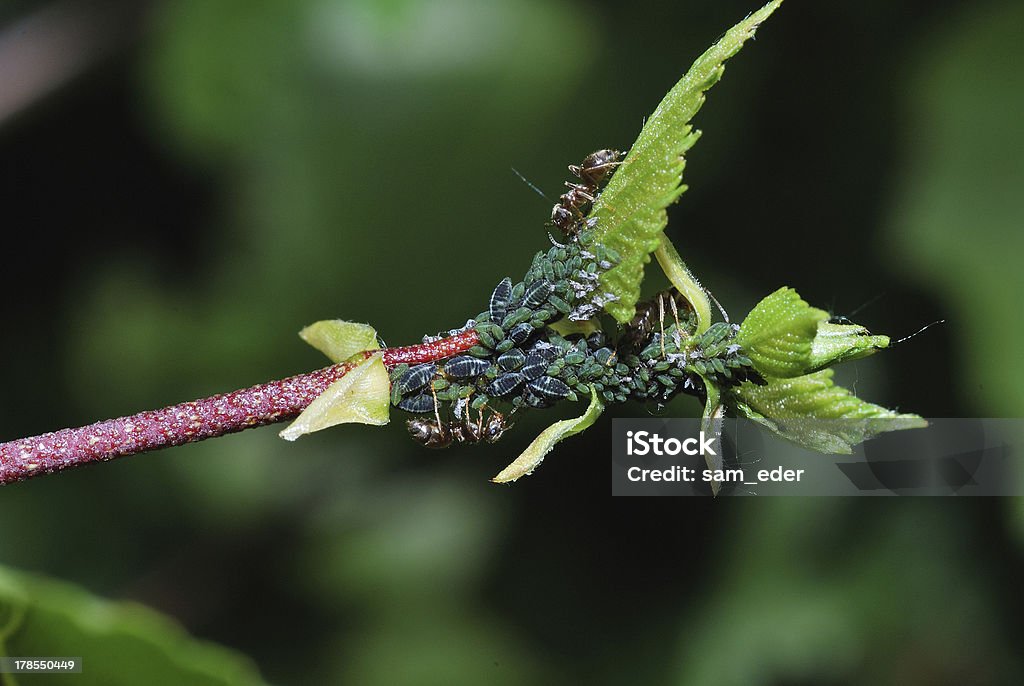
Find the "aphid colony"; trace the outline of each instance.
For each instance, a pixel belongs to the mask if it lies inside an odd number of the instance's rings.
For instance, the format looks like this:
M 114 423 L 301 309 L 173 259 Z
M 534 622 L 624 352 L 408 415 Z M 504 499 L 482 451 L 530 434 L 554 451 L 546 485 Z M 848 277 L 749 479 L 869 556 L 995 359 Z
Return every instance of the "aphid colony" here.
M 735 340 L 737 327 L 720 322 L 699 336 L 693 334 L 696 320 L 687 300 L 673 290 L 638 305 L 636 317 L 611 342 L 604 332 L 561 334 L 551 327 L 561 320 L 576 322 L 593 320 L 614 296 L 600 291 L 600 276 L 619 261 L 619 255 L 590 239 L 594 226 L 585 214 L 600 186 L 619 162 L 621 153 L 603 149 L 586 157 L 580 165 L 569 168 L 582 182 L 572 185 L 552 214 L 552 220 L 570 239 L 536 255 L 523 281 L 515 284 L 507 277 L 494 288 L 486 310 L 466 324 L 474 328 L 481 342 L 466 353 L 443 362 L 396 366 L 391 370 L 392 404 L 412 414 L 433 415 L 410 420 L 407 427 L 415 440 L 428 447 L 445 447 L 453 443 L 495 442 L 501 437 L 514 413 L 525 407 L 546 408 L 561 400 L 588 399 L 593 391 L 606 403 L 632 400 L 665 402 L 681 392 L 704 396 L 703 376 L 725 386 L 760 379 Z

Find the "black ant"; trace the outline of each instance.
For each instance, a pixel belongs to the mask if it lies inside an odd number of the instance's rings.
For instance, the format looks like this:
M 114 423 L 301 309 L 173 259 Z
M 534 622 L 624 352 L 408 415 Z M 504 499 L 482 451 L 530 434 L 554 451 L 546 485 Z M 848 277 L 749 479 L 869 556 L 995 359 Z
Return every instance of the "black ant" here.
M 679 311 L 681 309 L 688 314 L 693 309 L 688 300 L 678 290 L 670 289 L 659 293 L 649 300 L 637 305 L 635 317 L 624 327 L 617 346 L 624 350 L 641 348 L 660 326 L 662 354 L 665 357 L 665 327 L 666 303 L 676 325 L 676 335 L 680 336 L 682 328 L 680 324 Z
M 412 438 L 427 448 L 446 448 L 453 443 L 470 444 L 483 442 L 496 443 L 511 425 L 506 422 L 506 418 L 500 413 L 493 410 L 485 422 L 483 408 L 479 410 L 478 418 L 474 421 L 469 410 L 457 403 L 456 408 L 456 421 L 442 422 L 439 415 L 435 397 L 434 419 L 415 418 L 407 421 L 407 428 Z
M 623 153 L 609 149 L 603 149 L 587 155 L 579 165 L 569 165 L 569 171 L 583 183 L 566 182 L 568 192 L 560 196 L 559 201 L 552 209 L 551 223 L 559 228 L 568 238 L 577 235 L 586 213 L 594 201 L 601 186 L 620 162 Z

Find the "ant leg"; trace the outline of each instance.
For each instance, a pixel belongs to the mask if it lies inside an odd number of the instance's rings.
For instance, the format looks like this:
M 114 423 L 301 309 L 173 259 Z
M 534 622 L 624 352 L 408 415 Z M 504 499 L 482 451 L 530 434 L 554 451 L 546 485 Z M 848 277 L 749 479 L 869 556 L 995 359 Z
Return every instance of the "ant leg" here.
M 666 356 L 664 319 L 665 317 L 664 301 L 663 296 L 660 292 L 658 295 L 658 302 L 659 316 L 661 352 L 663 360 Z
M 669 303 L 675 323 L 676 328 L 674 334 L 674 341 L 678 352 L 682 349 L 681 340 L 682 333 L 675 296 L 671 295 L 668 298 Z
M 441 422 L 439 417 L 438 404 L 436 393 L 433 387 L 433 383 L 431 381 L 430 388 L 433 399 L 435 419 L 437 423 L 438 427 L 441 427 Z

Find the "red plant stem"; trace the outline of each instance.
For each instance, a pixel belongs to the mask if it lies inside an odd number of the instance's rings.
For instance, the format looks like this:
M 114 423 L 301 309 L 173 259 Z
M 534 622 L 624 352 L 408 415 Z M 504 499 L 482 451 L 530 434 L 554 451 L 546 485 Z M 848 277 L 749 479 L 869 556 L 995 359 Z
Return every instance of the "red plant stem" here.
M 0 485 L 73 467 L 202 440 L 294 418 L 335 381 L 357 365 L 353 362 L 344 362 L 311 372 L 161 409 L 104 421 L 79 428 L 68 429 L 0 444 Z M 476 332 L 470 330 L 430 343 L 383 350 L 382 359 L 388 369 L 403 363 L 414 364 L 439 360 L 464 352 L 479 342 Z M 363 358 L 371 356 L 376 351 L 366 351 Z

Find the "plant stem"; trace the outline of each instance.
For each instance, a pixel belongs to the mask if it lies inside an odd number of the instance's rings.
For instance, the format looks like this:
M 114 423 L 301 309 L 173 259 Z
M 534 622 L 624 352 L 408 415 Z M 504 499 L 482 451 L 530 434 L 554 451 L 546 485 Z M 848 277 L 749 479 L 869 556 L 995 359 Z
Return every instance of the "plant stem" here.
M 356 366 L 357 362 L 345 361 L 322 369 L 228 393 L 128 416 L 0 444 L 0 485 L 73 467 L 202 440 L 294 418 L 331 385 Z M 385 366 L 390 368 L 403 363 L 414 364 L 439 360 L 464 352 L 479 342 L 476 331 L 469 330 L 434 342 L 381 350 Z M 363 359 L 379 352 L 365 351 Z

